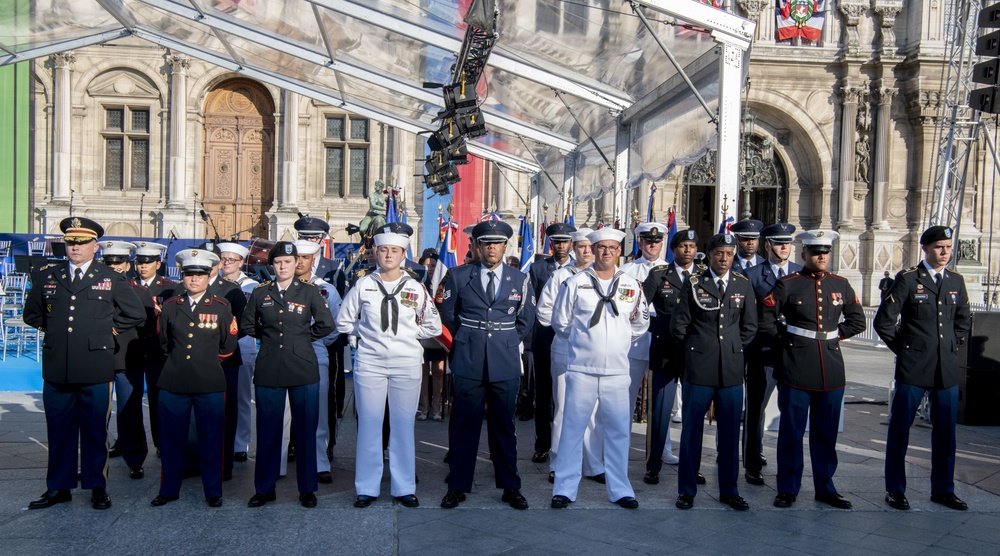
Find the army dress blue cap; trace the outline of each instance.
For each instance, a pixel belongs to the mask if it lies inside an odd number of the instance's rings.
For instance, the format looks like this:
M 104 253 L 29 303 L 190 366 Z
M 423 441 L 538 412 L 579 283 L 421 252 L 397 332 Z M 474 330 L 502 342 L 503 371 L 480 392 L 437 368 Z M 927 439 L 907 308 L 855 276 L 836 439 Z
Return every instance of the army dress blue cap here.
M 293 225 L 300 238 L 317 237 L 321 237 L 329 232 L 330 227 L 328 223 L 321 219 L 309 216 L 305 216 L 295 221 Z
M 765 238 L 773 243 L 791 243 L 793 240 L 793 235 L 796 231 L 796 227 L 788 223 L 775 223 L 764 228 L 761 232 L 761 237 Z
M 804 248 L 814 253 L 829 253 L 832 249 L 832 243 L 839 238 L 839 233 L 829 230 L 814 229 L 802 232 L 795 236 L 795 239 L 801 242 Z
M 716 234 L 709 239 L 705 247 L 705 253 L 711 252 L 715 247 L 731 247 L 735 248 L 736 244 L 736 241 L 732 234 Z
M 473 227 L 471 235 L 477 242 L 484 243 L 500 243 L 508 241 L 513 236 L 513 230 L 511 226 L 503 221 L 493 220 L 487 220 L 477 224 Z
M 576 232 L 576 228 L 570 224 L 557 222 L 550 225 L 546 228 L 545 232 L 550 241 L 572 241 L 572 233 Z
M 381 233 L 389 233 L 403 235 L 411 238 L 414 232 L 412 227 L 407 224 L 399 222 L 391 222 L 393 223 L 388 223 L 381 228 Z
M 210 251 L 194 248 L 190 248 L 178 252 L 175 256 L 175 260 L 183 274 L 207 273 L 220 262 L 219 256 Z
M 211 251 L 213 253 L 217 256 L 221 258 L 221 250 L 216 242 L 212 241 L 206 241 L 194 248 L 207 251 Z
M 698 241 L 698 235 L 694 229 L 688 229 L 675 233 L 674 235 L 670 240 L 669 248 L 672 250 L 676 249 L 681 242 L 694 242 L 696 245 Z
M 764 226 L 763 222 L 758 220 L 748 219 L 734 223 L 729 230 L 731 234 L 747 239 L 759 237 Z
M 636 236 L 643 240 L 656 241 L 663 241 L 666 236 L 668 229 L 665 225 L 657 222 L 647 222 L 636 227 L 634 231 Z
M 268 256 L 268 264 L 273 264 L 274 258 L 287 256 L 296 257 L 298 256 L 298 251 L 295 244 L 293 242 L 279 241 L 270 249 Z
M 64 235 L 64 241 L 81 242 L 87 242 L 92 240 L 96 240 L 103 236 L 105 232 L 104 228 L 95 221 L 84 217 L 69 217 L 62 220 L 59 226 Z
M 923 232 L 920 238 L 920 244 L 925 245 L 939 241 L 952 240 L 954 235 L 952 228 L 944 226 L 932 226 Z

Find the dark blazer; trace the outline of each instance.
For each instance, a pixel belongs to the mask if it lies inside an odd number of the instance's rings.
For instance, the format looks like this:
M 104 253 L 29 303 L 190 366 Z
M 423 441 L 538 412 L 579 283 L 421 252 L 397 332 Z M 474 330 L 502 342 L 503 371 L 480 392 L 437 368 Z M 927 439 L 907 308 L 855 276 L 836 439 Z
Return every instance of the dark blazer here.
M 141 324 L 145 318 L 144 307 L 124 276 L 95 260 L 78 283 L 72 283 L 68 264 L 59 264 L 39 272 L 28 294 L 23 310 L 24 322 L 45 332 L 42 366 L 44 380 L 61 384 L 97 384 L 113 380 L 115 369 L 115 349 L 114 332 L 123 333 Z
M 157 384 L 159 388 L 178 394 L 200 394 L 226 391 L 226 381 L 221 361 L 238 351 L 238 325 L 227 302 L 206 293 L 192 311 L 186 295 L 173 298 L 163 305 L 159 323 L 158 338 L 162 350 L 168 356 Z
M 674 262 L 652 269 L 643 284 L 643 291 L 646 298 L 655 311 L 655 316 L 650 325 L 651 338 L 649 355 L 650 369 L 656 372 L 665 374 L 671 378 L 678 378 L 683 374 L 685 354 L 684 347 L 676 343 L 670 331 L 671 318 L 684 287 L 683 276 Z M 702 271 L 692 264 L 692 276 L 698 276 Z
M 442 292 L 441 315 L 444 326 L 448 328 L 453 337 L 451 369 L 454 375 L 477 380 L 484 380 L 484 365 L 487 369 L 485 380 L 493 382 L 520 378 L 521 369 L 520 344 L 530 332 L 535 319 L 536 299 L 529 286 L 529 281 L 526 275 L 508 266 L 503 269 L 496 300 L 487 300 L 479 273 L 486 272 L 480 263 L 452 267 L 448 272 Z M 464 318 L 469 322 L 489 323 L 509 330 L 486 330 L 479 327 L 462 324 Z
M 873 327 L 880 337 L 896 355 L 895 379 L 901 383 L 929 389 L 948 388 L 958 385 L 958 341 L 969 334 L 971 327 L 971 310 L 964 279 L 959 273 L 944 270 L 941 287 L 937 286 L 925 267 L 920 265 L 898 273 L 894 284 L 882 301 L 873 321 Z
M 326 300 L 315 285 L 293 278 L 282 300 L 276 282 L 267 281 L 254 289 L 239 324 L 240 333 L 260 339 L 260 349 L 257 355 L 254 376 L 254 385 L 285 388 L 305 385 L 319 382 L 318 362 L 311 342 L 329 335 L 334 329 L 334 322 Z
M 116 360 L 116 370 L 131 369 L 143 369 L 147 359 L 145 353 L 146 346 L 145 341 L 147 337 L 156 335 L 157 317 L 154 304 L 154 298 L 147 288 L 140 285 L 133 279 L 128 282 L 142 304 L 145 312 L 145 320 L 140 326 L 118 334 L 115 338 L 116 344 L 115 352 Z M 155 351 L 159 351 L 158 345 Z
M 759 255 L 755 254 L 753 258 L 754 262 L 754 266 L 748 268 L 744 266 L 743 260 L 737 255 L 733 263 L 731 270 L 743 275 L 746 276 L 749 268 L 753 268 L 768 261 Z
M 528 273 L 531 290 L 534 294 L 537 301 L 546 283 L 559 265 L 552 256 L 547 258 L 533 262 L 528 269 Z M 526 342 L 526 349 L 544 351 L 550 351 L 555 334 L 551 326 L 544 326 L 536 321 L 533 326 L 530 342 Z
M 684 383 L 722 388 L 742 385 L 744 380 L 744 348 L 748 346 L 757 331 L 757 313 L 755 297 L 747 277 L 730 271 L 726 292 L 720 292 L 709 273 L 691 279 L 685 284 L 676 307 L 671 316 L 671 332 L 678 345 L 683 346 L 685 353 Z
M 138 328 L 139 338 L 142 345 L 142 351 L 147 363 L 157 363 L 162 362 L 165 356 L 160 345 L 157 330 L 158 314 L 154 308 L 146 307 L 146 323 Z M 156 277 L 147 288 L 156 305 L 162 306 L 166 301 L 175 296 L 175 291 L 183 291 L 183 285 L 179 285 L 166 278 Z M 139 278 L 133 279 L 133 284 L 139 284 Z
M 760 333 L 770 339 L 773 347 L 780 350 L 776 357 L 777 362 L 774 375 L 777 381 L 802 390 L 829 391 L 844 388 L 846 384 L 844 361 L 839 345 L 840 339 L 847 339 L 864 331 L 866 325 L 863 310 L 852 287 L 846 279 L 827 272 L 815 274 L 803 270 L 781 279 L 764 299 Z M 782 315 L 787 324 L 810 331 L 839 332 L 839 339 L 813 339 L 789 333 L 780 322 Z
M 758 301 L 763 300 L 771 291 L 777 283 L 778 278 L 774 273 L 770 262 L 765 260 L 764 262 L 756 265 L 747 270 L 744 274 L 750 281 L 752 287 Z M 787 267 L 786 276 L 799 271 L 803 269 L 802 265 L 788 260 Z

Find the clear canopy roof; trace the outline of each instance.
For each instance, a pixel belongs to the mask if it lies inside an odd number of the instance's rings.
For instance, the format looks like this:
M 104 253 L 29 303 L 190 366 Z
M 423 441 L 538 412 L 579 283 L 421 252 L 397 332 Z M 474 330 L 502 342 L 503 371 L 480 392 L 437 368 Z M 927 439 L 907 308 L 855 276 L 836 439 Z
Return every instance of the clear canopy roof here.
M 33 0 L 22 14 L 16 8 L 0 10 L 0 66 L 131 35 L 413 132 L 433 131 L 439 124 L 433 120 L 444 106 L 439 89 L 423 89 L 423 82 L 449 83 L 466 32 L 462 17 L 471 0 L 72 0 Z M 489 133 L 469 143 L 471 152 L 532 172 L 614 128 L 616 118 L 634 103 L 650 95 L 678 73 L 657 42 L 669 49 L 683 68 L 725 42 L 749 45 L 754 24 L 694 0 L 496 0 L 498 39 L 477 89 Z M 633 10 L 642 10 L 650 23 L 649 30 Z

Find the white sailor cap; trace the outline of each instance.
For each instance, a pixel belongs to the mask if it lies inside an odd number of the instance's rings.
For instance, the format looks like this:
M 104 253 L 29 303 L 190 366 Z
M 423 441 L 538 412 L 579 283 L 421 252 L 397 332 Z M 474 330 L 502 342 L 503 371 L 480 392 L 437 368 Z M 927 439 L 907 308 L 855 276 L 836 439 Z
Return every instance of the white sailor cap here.
M 404 250 L 410 246 L 410 239 L 406 235 L 388 232 L 390 233 L 382 233 L 374 235 L 374 242 L 376 247 L 385 246 L 396 246 L 402 248 Z
M 219 257 L 211 251 L 203 249 L 185 249 L 175 254 L 175 261 L 181 269 L 181 273 L 209 273 L 213 267 L 219 263 Z
M 218 243 L 217 246 L 220 252 L 226 252 L 235 254 L 239 256 L 244 259 L 246 259 L 250 253 L 248 249 L 237 243 Z
M 102 257 L 113 256 L 122 257 L 120 256 L 128 257 L 136 247 L 135 244 L 129 242 L 118 240 L 100 241 Z
M 573 242 L 590 241 L 588 236 L 595 231 L 590 228 L 580 228 L 575 232 L 571 234 L 571 238 Z
M 313 255 L 319 252 L 321 244 L 305 240 L 295 240 L 294 244 L 297 251 L 298 255 Z
M 587 238 L 593 245 L 601 241 L 610 241 L 621 242 L 625 236 L 624 232 L 611 227 L 604 227 L 589 234 Z
M 839 238 L 839 233 L 831 230 L 814 229 L 802 232 L 795 236 L 796 240 L 801 242 L 804 248 L 816 253 L 828 253 L 831 251 L 833 242 Z
M 137 261 L 141 261 L 142 259 L 159 261 L 162 257 L 163 253 L 167 248 L 167 246 L 159 243 L 141 241 L 136 244 L 135 255 Z

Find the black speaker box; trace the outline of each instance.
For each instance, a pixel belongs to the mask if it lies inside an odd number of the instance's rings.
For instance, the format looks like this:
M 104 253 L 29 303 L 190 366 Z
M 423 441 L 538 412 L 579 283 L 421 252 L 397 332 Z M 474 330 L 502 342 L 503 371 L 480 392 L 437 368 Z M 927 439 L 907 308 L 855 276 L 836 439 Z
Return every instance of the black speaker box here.
M 1000 426 L 1000 331 L 1000 313 L 973 313 L 971 333 L 959 350 L 959 397 L 958 424 L 977 426 Z M 992 338 L 992 332 L 998 332 L 998 338 Z

